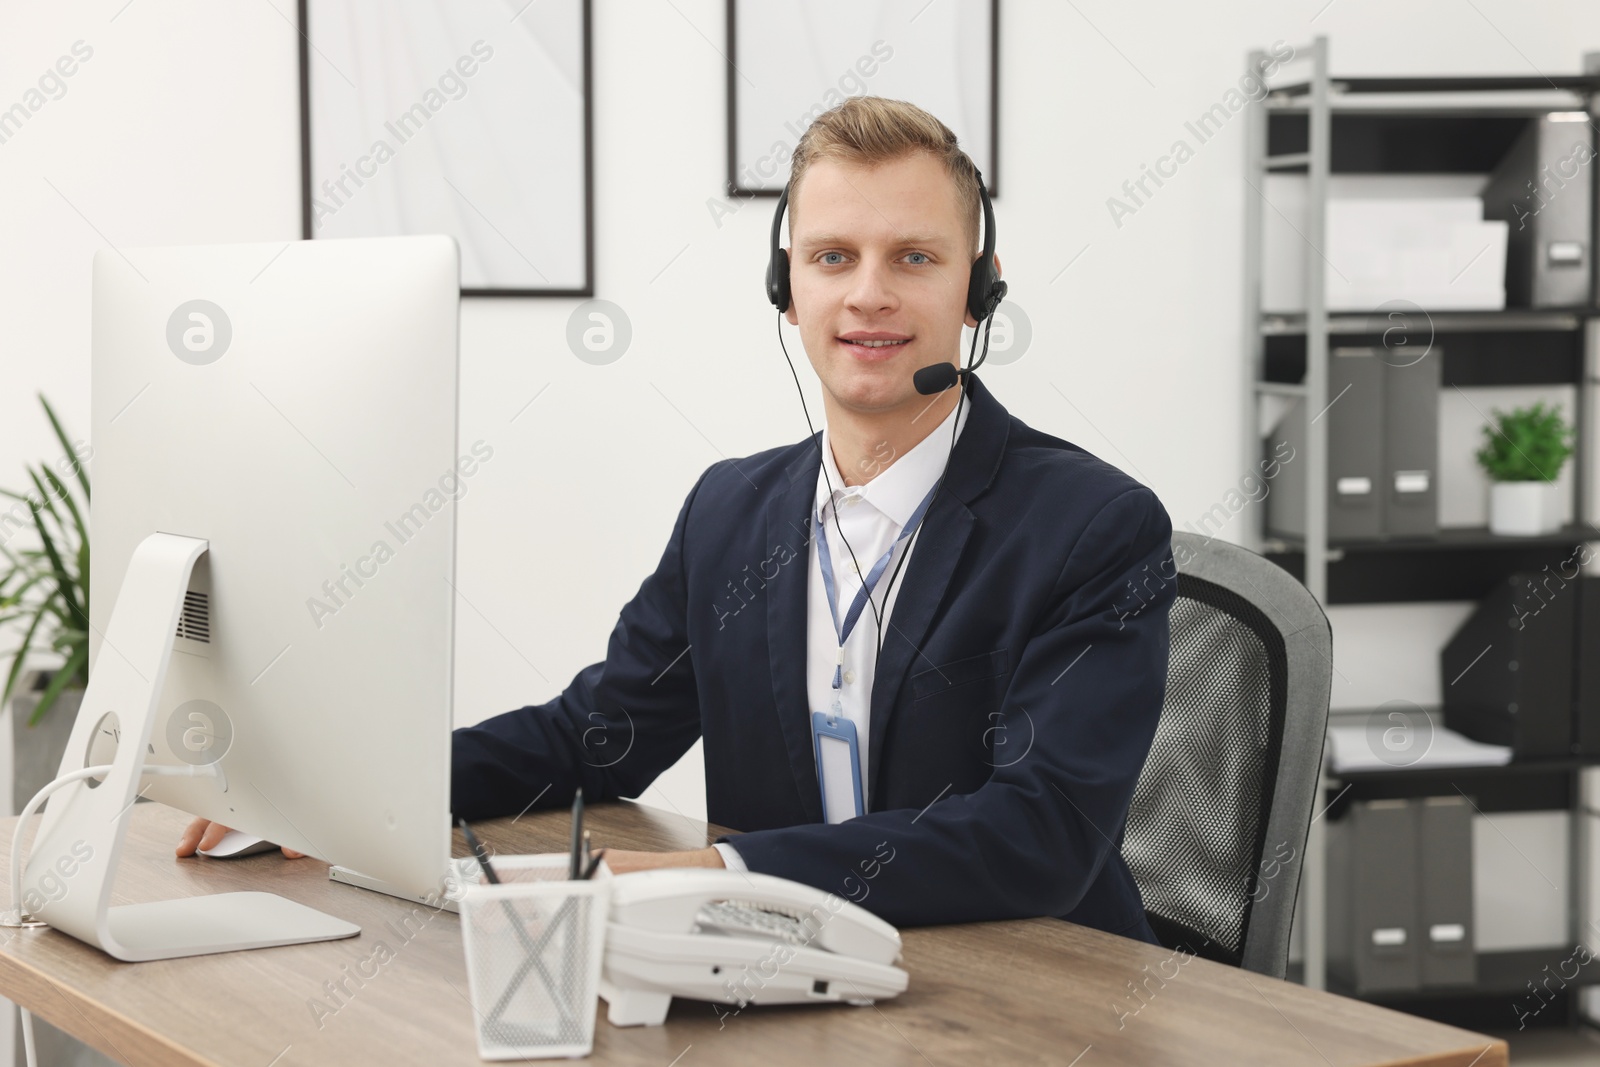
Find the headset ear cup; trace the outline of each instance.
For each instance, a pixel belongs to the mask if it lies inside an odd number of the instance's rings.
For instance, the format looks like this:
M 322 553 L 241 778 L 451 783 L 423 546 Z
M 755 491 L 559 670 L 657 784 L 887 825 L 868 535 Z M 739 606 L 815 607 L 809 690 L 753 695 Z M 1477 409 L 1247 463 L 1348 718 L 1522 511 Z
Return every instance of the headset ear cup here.
M 766 288 L 769 299 L 780 312 L 787 312 L 791 301 L 789 270 L 789 260 L 786 250 L 779 248 L 773 251 L 768 267 Z
M 769 241 L 769 260 L 766 273 L 766 289 L 769 300 L 779 312 L 787 312 L 791 303 L 790 282 L 790 266 L 788 254 L 780 245 L 781 224 L 788 202 L 789 188 L 786 182 L 775 206 Z
M 974 319 L 980 323 L 995 312 L 1008 290 L 1008 284 L 994 276 L 992 258 L 981 257 L 973 263 L 969 280 L 968 309 Z
M 985 256 L 974 261 L 970 270 L 967 303 L 968 310 L 975 320 L 981 322 L 989 312 L 989 305 L 995 281 L 992 271 L 992 260 Z
M 1002 280 L 995 280 L 990 287 L 986 308 L 986 317 L 993 315 L 1003 300 L 1008 291 L 1008 284 Z

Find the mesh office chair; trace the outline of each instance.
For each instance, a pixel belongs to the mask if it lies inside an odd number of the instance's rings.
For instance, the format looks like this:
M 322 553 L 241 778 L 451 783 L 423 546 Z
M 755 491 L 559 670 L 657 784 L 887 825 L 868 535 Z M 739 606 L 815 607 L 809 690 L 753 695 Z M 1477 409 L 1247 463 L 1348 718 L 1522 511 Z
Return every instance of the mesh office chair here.
M 1141 890 L 1150 923 L 1163 944 L 1275 977 L 1284 976 L 1293 910 L 1322 758 L 1332 672 L 1330 628 L 1326 616 L 1306 588 L 1274 563 L 1235 545 L 1176 531 L 1172 539 L 1178 588 L 1170 616 L 1171 651 L 1163 713 L 1128 814 L 1123 853 Z

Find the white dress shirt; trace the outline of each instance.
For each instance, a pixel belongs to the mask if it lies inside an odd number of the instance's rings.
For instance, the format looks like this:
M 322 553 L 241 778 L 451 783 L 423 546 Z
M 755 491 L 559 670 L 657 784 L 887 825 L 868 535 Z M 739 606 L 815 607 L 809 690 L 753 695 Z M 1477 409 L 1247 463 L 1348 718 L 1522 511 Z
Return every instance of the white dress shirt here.
M 813 517 L 825 521 L 841 622 L 875 562 L 892 546 L 922 499 L 939 480 L 952 447 L 952 425 L 958 439 L 971 407 L 963 401 L 914 447 L 897 458 L 887 451 L 868 456 L 861 476 L 871 473 L 873 463 L 882 469 L 864 485 L 847 486 L 836 464 L 826 426 L 821 435 L 822 464 L 815 491 Z M 907 558 L 921 533 L 914 533 L 896 548 L 846 642 L 839 698 L 843 716 L 855 726 L 863 799 L 870 796 L 868 773 L 870 706 L 879 629 L 872 604 L 884 618 L 885 643 L 893 639 L 890 615 L 911 564 Z M 835 696 L 832 680 L 839 653 L 838 637 L 821 574 L 820 552 L 815 535 L 811 540 L 808 572 L 806 680 L 809 712 L 830 710 Z M 728 868 L 745 869 L 741 858 L 729 843 L 716 844 Z M 853 816 L 848 812 L 833 812 L 833 823 Z M 900 572 L 891 590 L 888 586 L 897 566 Z

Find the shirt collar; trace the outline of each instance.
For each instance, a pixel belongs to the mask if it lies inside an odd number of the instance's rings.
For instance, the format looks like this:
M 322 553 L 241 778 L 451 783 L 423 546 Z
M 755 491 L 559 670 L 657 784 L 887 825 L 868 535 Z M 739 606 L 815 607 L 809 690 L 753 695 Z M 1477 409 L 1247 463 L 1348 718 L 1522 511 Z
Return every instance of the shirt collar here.
M 821 444 L 823 468 L 838 497 L 847 492 L 859 495 L 903 529 L 919 504 L 943 473 L 951 448 L 952 431 L 959 438 L 972 408 L 971 397 L 961 400 L 943 420 L 915 446 L 897 458 L 865 485 L 846 488 L 843 478 L 836 465 L 827 428 L 822 429 Z M 813 510 L 814 517 L 818 522 L 826 520 L 825 508 L 829 500 L 828 482 L 819 470 Z

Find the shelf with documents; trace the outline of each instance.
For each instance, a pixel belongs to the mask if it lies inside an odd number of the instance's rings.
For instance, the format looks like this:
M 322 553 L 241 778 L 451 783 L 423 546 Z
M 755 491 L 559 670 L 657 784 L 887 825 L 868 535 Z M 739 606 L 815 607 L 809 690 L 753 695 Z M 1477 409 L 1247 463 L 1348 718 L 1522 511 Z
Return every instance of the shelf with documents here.
M 1508 113 L 1478 114 L 1439 114 L 1437 108 L 1425 113 L 1348 113 L 1332 115 L 1330 174 L 1371 173 L 1481 174 L 1490 172 L 1520 136 L 1530 116 L 1549 109 L 1537 108 Z M 1283 165 L 1270 163 L 1271 170 L 1303 171 L 1309 166 L 1307 113 L 1274 109 L 1269 118 L 1268 136 L 1274 162 L 1283 156 L 1303 156 L 1307 163 L 1285 160 Z
M 1569 548 L 1591 541 L 1600 541 L 1600 528 L 1587 524 L 1569 524 L 1550 534 L 1523 536 L 1510 536 L 1491 533 L 1486 526 L 1441 528 L 1436 535 L 1426 538 L 1396 538 L 1373 541 L 1351 540 L 1329 540 L 1329 552 L 1369 552 L 1456 550 L 1501 550 L 1513 552 L 1531 548 L 1564 547 Z M 1294 539 L 1281 539 L 1274 543 L 1268 541 L 1268 547 L 1281 551 L 1293 551 L 1297 543 Z
M 1581 987 L 1600 984 L 1600 969 L 1574 958 L 1573 942 L 1516 948 L 1472 949 L 1463 960 L 1460 947 L 1428 981 L 1426 962 L 1436 922 L 1459 923 L 1473 932 L 1456 940 L 1475 943 L 1483 910 L 1473 899 L 1470 828 L 1459 824 L 1446 856 L 1403 862 L 1427 849 L 1425 825 L 1417 825 L 1418 842 L 1408 851 L 1383 850 L 1382 864 L 1391 869 L 1399 861 L 1400 877 L 1384 887 L 1387 900 L 1361 900 L 1363 886 L 1335 885 L 1330 906 L 1340 914 L 1334 933 L 1349 941 L 1352 920 L 1372 926 L 1372 943 L 1394 923 L 1414 934 L 1418 943 L 1410 965 L 1422 968 L 1411 980 L 1395 974 L 1396 959 L 1379 960 L 1380 968 L 1363 967 L 1346 952 L 1328 976 L 1327 989 L 1440 1021 L 1456 1022 L 1483 1010 L 1506 1011 L 1506 998 L 1515 998 L 1524 1017 L 1539 1016 L 1542 1025 L 1568 1025 L 1575 1020 L 1575 994 Z M 1395 802 L 1427 805 L 1442 802 L 1455 808 L 1457 820 L 1486 820 L 1512 813 L 1559 813 L 1573 810 L 1578 802 L 1581 770 L 1597 765 L 1593 758 L 1518 760 L 1495 766 L 1403 767 L 1331 774 L 1320 804 L 1334 836 L 1357 833 L 1347 822 L 1356 806 L 1377 802 L 1391 806 L 1386 816 L 1393 819 Z M 1393 907 L 1395 894 L 1416 896 L 1416 912 Z M 1414 980 L 1413 988 L 1361 988 L 1375 979 L 1403 985 Z M 1576 886 L 1570 876 L 1564 890 L 1576 908 Z M 1346 864 L 1357 842 L 1339 841 Z M 1548 976 L 1552 984 L 1538 996 L 1529 991 Z M 1390 937 L 1387 952 L 1397 952 L 1399 939 Z M 1561 1006 L 1550 1010 L 1560 992 Z M 1418 882 L 1403 887 L 1407 876 Z
M 1580 545 L 1600 539 L 1600 529 L 1574 523 L 1549 536 L 1511 538 L 1490 534 L 1486 528 L 1442 529 L 1434 538 L 1352 542 L 1330 542 L 1327 547 L 1325 605 L 1481 600 L 1494 584 L 1514 573 L 1558 569 L 1565 563 L 1569 572 Z M 1305 550 L 1302 540 L 1275 538 L 1263 541 L 1262 553 L 1300 580 L 1305 581 Z
M 1319 811 L 1325 807 L 1327 818 L 1337 822 L 1352 803 L 1370 800 L 1419 798 L 1459 793 L 1470 797 L 1477 810 L 1486 813 L 1569 809 L 1577 799 L 1577 772 L 1600 762 L 1589 758 L 1571 757 L 1541 760 L 1517 760 L 1496 766 L 1408 767 L 1331 774 Z
M 1506 998 L 1522 997 L 1532 1009 L 1538 1003 L 1530 993 L 1529 985 L 1560 971 L 1565 961 L 1574 964 L 1571 976 L 1563 983 L 1552 982 L 1550 994 L 1600 984 L 1600 969 L 1591 964 L 1580 969 L 1572 959 L 1573 946 L 1479 952 L 1475 954 L 1476 979 L 1470 984 L 1378 993 L 1359 993 L 1347 984 L 1334 980 L 1329 983 L 1329 991 L 1343 995 L 1352 996 L 1439 1021 L 1451 1021 L 1450 1001 L 1460 998 L 1495 998 L 1491 1008 L 1498 1012 L 1507 1012 Z M 1485 1022 L 1480 1013 L 1473 1024 L 1488 1029 L 1509 1029 L 1516 1020 L 1514 1012 L 1508 1012 L 1504 1027 Z
M 1435 330 L 1443 332 L 1478 333 L 1509 331 L 1574 331 L 1581 328 L 1589 309 L 1511 309 L 1499 310 L 1430 312 L 1429 318 Z M 1328 331 L 1336 335 L 1375 335 L 1393 324 L 1385 312 L 1375 310 L 1369 313 L 1338 312 L 1327 314 Z M 1260 331 L 1264 336 L 1287 335 L 1305 336 L 1306 330 L 1305 313 L 1265 313 L 1261 316 Z
M 1440 388 L 1525 385 L 1581 385 L 1584 368 L 1584 334 L 1575 326 L 1565 329 L 1509 326 L 1502 323 L 1486 328 L 1453 323 L 1441 325 L 1437 322 L 1415 336 L 1417 351 L 1436 355 L 1440 362 Z M 1307 340 L 1304 331 L 1264 334 L 1262 344 L 1262 390 L 1281 384 L 1304 384 L 1307 362 Z M 1370 325 L 1374 316 L 1365 323 L 1330 327 L 1329 335 L 1333 348 L 1381 349 L 1385 340 L 1381 329 Z
M 1585 74 L 1544 76 L 1333 77 L 1326 37 L 1294 53 L 1311 71 L 1300 83 L 1275 85 L 1247 107 L 1242 329 L 1245 465 L 1275 479 L 1245 541 L 1296 577 L 1325 605 L 1481 600 L 1513 573 L 1571 566 L 1575 551 L 1600 537 L 1591 499 L 1590 430 L 1600 378 L 1600 317 L 1591 268 L 1596 234 L 1591 119 L 1600 96 L 1600 56 L 1586 57 Z M 1451 481 L 1451 496 L 1439 496 L 1439 439 L 1449 431 L 1451 472 L 1463 471 L 1460 451 L 1478 419 L 1466 404 L 1494 406 L 1464 389 L 1543 387 L 1563 398 L 1578 444 L 1568 471 L 1572 522 L 1548 536 L 1510 538 L 1439 522 L 1485 521 Z M 1325 777 L 1324 804 L 1346 790 L 1328 819 L 1311 824 L 1296 925 L 1303 933 L 1305 983 L 1325 988 L 1330 975 L 1328 832 L 1346 806 L 1370 801 L 1440 805 L 1464 792 L 1492 811 L 1570 811 L 1579 826 L 1579 776 L 1590 763 L 1575 758 L 1481 767 L 1352 773 Z M 1516 991 L 1544 965 L 1548 950 L 1477 952 L 1478 975 L 1451 996 Z M 1450 271 L 1399 274 L 1390 216 L 1405 225 L 1433 225 L 1450 234 Z M 1587 138 L 1591 154 L 1528 211 L 1519 210 L 1523 181 L 1574 138 Z M 1488 270 L 1472 271 L 1471 252 L 1498 240 Z M 1575 829 L 1566 884 L 1576 886 L 1582 877 Z M 1567 913 L 1568 936 L 1579 938 L 1577 898 Z M 1454 213 L 1474 197 L 1480 202 L 1470 218 Z M 1263 70 L 1269 56 L 1256 50 L 1249 60 Z M 1387 873 L 1362 857 L 1377 882 Z M 1426 363 L 1426 373 L 1394 372 Z M 1496 276 L 1499 256 L 1510 268 Z

